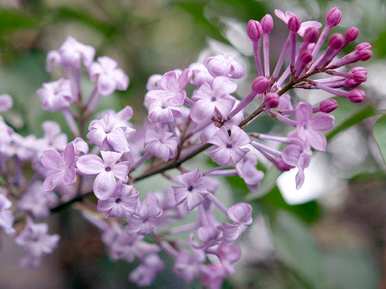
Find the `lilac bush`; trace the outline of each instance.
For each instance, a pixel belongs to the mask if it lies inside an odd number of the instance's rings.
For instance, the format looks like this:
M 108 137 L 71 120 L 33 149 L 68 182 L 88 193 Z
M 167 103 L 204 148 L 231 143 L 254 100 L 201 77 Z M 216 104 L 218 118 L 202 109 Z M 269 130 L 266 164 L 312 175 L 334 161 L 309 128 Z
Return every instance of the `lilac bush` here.
M 129 122 L 135 112 L 128 106 L 119 111 L 96 112 L 100 100 L 128 87 L 129 79 L 114 60 L 106 56 L 95 58 L 95 49 L 69 37 L 59 49 L 48 53 L 46 69 L 59 73 L 61 78 L 44 84 L 37 92 L 44 110 L 62 114 L 72 134 L 72 140 L 68 140 L 56 122 L 48 121 L 43 124 L 44 137 L 19 135 L 0 117 L 0 229 L 11 236 L 26 252 L 22 265 L 37 266 L 44 255 L 51 253 L 58 244 L 59 236 L 49 233 L 47 224 L 38 222 L 68 206 L 89 198 L 95 201 L 93 206 L 78 206 L 84 217 L 99 229 L 108 253 L 113 260 L 138 261 L 139 265 L 129 276 L 130 280 L 142 286 L 149 285 L 165 265 L 159 255 L 162 250 L 173 259 L 175 273 L 188 282 L 198 279 L 209 288 L 220 288 L 222 281 L 234 272 L 234 265 L 242 257 L 237 241 L 253 222 L 252 206 L 244 201 L 227 207 L 219 197 L 219 179 L 230 176 L 240 176 L 251 190 L 257 190 L 265 175 L 256 165 L 265 158 L 281 171 L 297 170 L 295 185 L 300 188 L 314 151 L 325 151 L 327 144 L 326 133 L 334 127 L 334 117 L 330 114 L 338 108 L 337 96 L 354 103 L 365 101 L 365 92 L 358 87 L 368 78 L 366 68 L 348 66 L 372 57 L 371 45 L 366 42 L 357 44 L 350 53 L 341 53 L 357 39 L 360 30 L 353 26 L 344 33 L 330 33 L 341 21 L 343 15 L 337 7 L 327 12 L 324 25 L 316 21 L 303 21 L 291 12 L 275 11 L 276 16 L 288 27 L 288 35 L 275 63 L 271 57 L 270 36 L 274 27 L 273 17 L 267 14 L 260 21 L 249 20 L 246 30 L 253 47 L 256 72 L 248 94 L 240 99 L 235 96 L 239 80 L 246 75 L 245 68 L 230 55 L 216 55 L 182 69 L 177 69 L 151 76 L 148 81 L 144 101 L 148 114 L 143 125 Z M 244 130 L 264 114 L 287 128 L 284 135 L 263 134 Z M 136 190 L 136 183 L 158 174 L 170 183 L 165 190 L 142 194 Z M 299 100 L 290 92 L 297 89 L 318 90 L 330 93 L 331 97 L 313 105 L 305 100 Z M 204 152 L 217 166 L 189 169 L 183 163 Z M 0 97 L 0 113 L 12 108 L 12 99 L 6 94 Z M 81 83 L 86 76 L 93 85 L 89 98 L 85 98 Z

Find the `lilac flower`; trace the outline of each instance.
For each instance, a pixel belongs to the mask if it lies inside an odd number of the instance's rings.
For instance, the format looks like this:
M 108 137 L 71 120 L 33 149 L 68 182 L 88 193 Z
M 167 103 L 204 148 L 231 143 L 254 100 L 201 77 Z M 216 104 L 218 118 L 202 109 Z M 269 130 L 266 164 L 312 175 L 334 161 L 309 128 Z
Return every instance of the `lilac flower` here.
M 200 279 L 205 286 L 209 289 L 220 289 L 222 285 L 223 281 L 227 276 L 226 270 L 225 269 L 222 264 L 209 264 L 211 265 L 202 266 L 200 272 L 201 270 L 201 274 Z
M 188 82 L 188 70 L 182 71 L 175 70 L 164 74 L 158 82 L 158 88 L 148 91 L 145 97 L 145 105 L 149 112 L 148 119 L 153 122 L 159 122 L 164 123 L 175 122 L 175 119 L 182 115 L 182 105 L 184 104 L 186 96 L 185 88 Z
M 136 232 L 140 234 L 148 234 L 153 232 L 156 227 L 159 223 L 163 214 L 163 211 L 160 202 L 159 198 L 154 194 L 147 194 L 145 199 L 138 206 L 136 211 L 129 220 L 128 226 L 130 231 Z
M 264 173 L 256 169 L 257 163 L 257 158 L 254 154 L 250 153 L 247 153 L 236 165 L 236 169 L 238 174 L 244 181 L 249 187 L 257 187 L 260 183 L 263 178 L 264 174 Z
M 106 151 L 101 151 L 102 159 L 96 155 L 89 154 L 81 156 L 76 163 L 77 168 L 82 174 L 89 175 L 96 175 L 93 187 L 94 193 L 98 199 L 105 200 L 109 198 L 113 193 L 118 181 L 126 182 L 128 178 L 128 173 L 129 167 L 127 161 L 120 161 L 122 155 L 121 153 Z
M 214 78 L 213 83 L 205 83 L 200 86 L 193 94 L 192 98 L 194 102 L 191 112 L 191 117 L 194 122 L 199 123 L 205 122 L 209 120 L 214 116 L 215 110 L 219 111 L 222 116 L 227 116 L 234 106 L 235 100 L 230 94 L 236 91 L 237 85 L 226 77 L 221 76 Z
M 148 256 L 143 260 L 143 261 L 141 265 L 137 267 L 134 271 L 132 271 L 129 277 L 129 279 L 135 283 L 140 286 L 146 286 L 150 285 L 156 276 L 158 272 L 162 270 L 164 266 L 163 267 L 163 263 L 161 260 L 158 256 L 158 255 L 153 254 Z
M 234 165 L 242 159 L 246 152 L 242 147 L 250 143 L 250 140 L 248 136 L 243 130 L 236 126 L 232 126 L 231 128 L 223 128 L 216 133 L 209 142 L 214 146 L 209 150 L 209 156 L 217 163 L 221 165 Z
M 35 217 L 40 218 L 49 216 L 50 208 L 54 206 L 58 203 L 58 198 L 53 191 L 47 191 L 43 184 L 38 181 L 36 181 L 30 185 L 19 202 L 18 207 L 22 210 L 29 213 Z
M 176 183 L 173 187 L 176 202 L 179 204 L 183 203 L 190 211 L 202 203 L 207 194 L 211 194 L 212 185 L 208 177 L 203 176 L 199 169 L 179 175 L 176 179 Z
M 12 108 L 13 104 L 13 102 L 12 98 L 8 95 L 0 95 L 0 112 L 4 112 L 7 111 Z
M 192 246 L 196 249 L 200 249 L 205 250 L 219 244 L 222 239 L 222 231 L 217 227 L 212 224 L 209 224 L 199 227 L 195 235 L 195 237 L 192 236 L 192 242 L 191 240 Z
M 14 233 L 15 231 L 13 227 L 14 217 L 11 210 L 12 203 L 11 202 L 4 194 L 5 192 L 6 191 L 0 188 L 0 227 L 5 233 L 9 235 Z
M 185 280 L 185 281 L 190 282 L 199 275 L 201 266 L 205 258 L 205 256 L 202 251 L 196 250 L 191 253 L 185 250 L 181 250 L 176 257 L 174 268 L 175 273 Z
M 213 77 L 209 72 L 205 65 L 201 63 L 194 63 L 189 66 L 190 82 L 191 83 L 196 86 L 200 86 L 205 83 L 211 83 L 213 79 Z
M 156 128 L 148 128 L 146 132 L 145 141 L 145 151 L 152 155 L 157 157 L 165 161 L 169 160 L 175 156 L 178 144 L 178 140 L 176 136 L 172 133 L 166 131 L 162 129 L 156 130 Z
M 246 203 L 237 203 L 229 208 L 227 212 L 228 216 L 233 223 L 247 226 L 252 224 L 252 208 L 250 204 Z
M 36 263 L 45 255 L 52 253 L 56 246 L 59 240 L 59 235 L 48 235 L 48 228 L 47 224 L 41 223 L 39 224 L 35 223 L 29 218 L 23 231 L 19 234 L 15 240 L 18 245 L 22 247 L 26 252 L 27 256 L 32 257 Z
M 297 105 L 296 110 L 297 133 L 298 137 L 304 140 L 308 144 L 316 150 L 325 151 L 327 143 L 326 139 L 323 133 L 331 129 L 334 125 L 334 117 L 326 113 L 320 112 L 314 113 L 311 104 L 304 102 L 302 102 Z
M 47 68 L 50 72 L 55 66 L 62 66 L 65 68 L 75 68 L 79 69 L 82 63 L 86 67 L 90 66 L 93 60 L 95 53 L 95 49 L 92 47 L 81 43 L 72 37 L 68 37 L 66 40 L 58 50 L 50 51 L 47 58 Z
M 127 90 L 129 80 L 127 76 L 122 70 L 118 68 L 118 64 L 112 59 L 108 57 L 99 57 L 97 61 L 92 64 L 89 69 L 90 78 L 96 85 L 98 93 L 103 96 L 107 96 L 112 94 L 116 90 Z
M 111 112 L 106 112 L 100 119 L 94 120 L 90 123 L 88 135 L 87 136 L 90 142 L 97 145 L 102 149 L 107 150 L 114 150 L 121 153 L 129 151 L 128 136 L 136 130 L 130 127 L 128 120 L 132 117 L 133 113 L 131 107 L 127 106 L 124 109 L 117 113 Z
M 298 171 L 296 178 L 296 188 L 300 188 L 304 182 L 304 169 L 308 167 L 310 163 L 311 157 L 311 152 L 309 148 L 306 143 L 299 139 L 295 137 L 291 139 L 291 143 L 287 145 L 283 151 L 282 156 L 283 161 L 287 164 L 293 167 L 297 167 Z
M 63 153 L 59 153 L 57 150 L 51 149 L 45 151 L 42 155 L 40 160 L 43 166 L 46 170 L 46 177 L 44 182 L 43 187 L 45 191 L 50 191 L 54 190 L 57 186 L 62 185 L 70 185 L 75 183 L 76 179 L 75 156 L 74 146 L 72 144 L 68 144 L 65 149 Z
M 223 76 L 237 79 L 243 77 L 245 73 L 243 68 L 232 56 L 222 54 L 224 55 L 218 55 L 210 57 L 206 59 L 205 64 L 209 72 L 214 76 Z
M 143 240 L 143 237 L 128 231 L 116 224 L 115 224 L 103 229 L 102 239 L 105 244 L 108 248 L 110 256 L 115 260 L 125 260 L 131 263 L 136 258 L 142 259 L 148 255 L 158 253 L 160 249 L 157 245 L 148 243 Z
M 99 211 L 104 212 L 109 216 L 114 217 L 122 217 L 131 215 L 136 209 L 139 202 L 138 193 L 133 186 L 122 184 L 117 184 L 117 185 L 113 193 L 108 199 L 104 200 L 99 200 L 97 207 Z
M 60 111 L 69 107 L 76 99 L 71 89 L 71 84 L 69 80 L 63 79 L 43 84 L 43 86 L 37 91 L 37 95 L 41 98 L 42 105 L 45 110 L 52 111 Z

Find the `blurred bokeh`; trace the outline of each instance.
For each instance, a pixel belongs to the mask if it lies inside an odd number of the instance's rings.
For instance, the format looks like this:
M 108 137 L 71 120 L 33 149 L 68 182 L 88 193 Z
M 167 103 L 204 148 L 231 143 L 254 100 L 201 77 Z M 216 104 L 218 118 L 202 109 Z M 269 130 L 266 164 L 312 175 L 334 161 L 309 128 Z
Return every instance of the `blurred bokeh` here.
M 258 192 L 250 193 L 239 179 L 233 178 L 223 184 L 229 194 L 223 197 L 229 200 L 248 200 L 253 203 L 256 214 L 255 224 L 242 240 L 243 257 L 233 278 L 227 281 L 222 288 L 285 289 L 296 288 L 319 289 L 363 289 L 386 288 L 386 189 L 385 166 L 372 130 L 375 110 L 386 110 L 386 3 L 382 0 L 325 1 L 321 0 L 174 0 L 0 0 L 0 91 L 15 97 L 15 109 L 4 117 L 15 129 L 24 134 L 41 134 L 41 122 L 50 118 L 62 122 L 60 116 L 42 111 L 35 93 L 43 81 L 49 81 L 51 76 L 45 71 L 45 56 L 48 51 L 56 48 L 70 35 L 97 48 L 97 55 L 107 55 L 117 59 L 129 76 L 131 83 L 127 91 L 105 99 L 102 108 L 118 108 L 129 103 L 136 112 L 134 121 L 140 122 L 144 115 L 142 103 L 147 79 L 150 75 L 186 65 L 210 54 L 224 51 L 235 54 L 247 67 L 251 60 L 251 49 L 244 33 L 244 25 L 249 18 L 257 19 L 276 8 L 294 11 L 304 19 L 323 19 L 324 12 L 334 4 L 344 11 L 343 27 L 358 26 L 361 30 L 360 40 L 370 41 L 374 44 L 375 56 L 368 65 L 370 79 L 365 87 L 369 98 L 367 103 L 357 106 L 344 102 L 336 115 L 338 127 L 329 136 L 330 142 L 328 154 L 316 155 L 307 173 L 306 184 L 301 191 L 294 191 L 291 172 L 280 175 L 272 168 L 266 174 L 266 179 Z M 15 289 L 100 289 L 137 288 L 126 278 L 133 265 L 112 261 L 106 256 L 97 231 L 83 219 L 76 210 L 68 209 L 50 219 L 53 231 L 57 231 L 62 237 L 58 250 L 44 261 L 41 268 L 34 270 L 20 269 L 17 262 L 21 252 L 5 239 L 1 241 L 0 260 L 0 288 Z M 175 276 L 170 266 L 157 279 L 152 288 L 201 288 L 199 284 L 186 284 Z M 252 129 L 258 131 L 268 131 L 277 129 L 271 121 L 261 118 Z M 284 35 L 279 26 L 273 42 L 279 47 Z M 316 101 L 325 96 L 309 94 L 298 95 Z M 158 180 L 150 181 L 140 189 L 147 190 Z M 240 95 L 245 84 L 241 83 Z

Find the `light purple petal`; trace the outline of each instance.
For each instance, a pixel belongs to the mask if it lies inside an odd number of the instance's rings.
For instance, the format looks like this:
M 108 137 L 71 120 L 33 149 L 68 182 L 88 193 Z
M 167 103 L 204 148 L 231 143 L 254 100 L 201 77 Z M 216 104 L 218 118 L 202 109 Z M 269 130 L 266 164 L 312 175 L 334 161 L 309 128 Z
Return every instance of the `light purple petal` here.
M 105 167 L 103 162 L 101 158 L 95 155 L 89 154 L 79 157 L 79 158 L 76 164 L 79 171 L 84 174 L 89 175 L 95 175 L 103 171 L 104 171 Z
M 104 172 L 106 171 L 99 173 L 95 179 L 93 188 L 94 192 L 94 193 L 98 199 L 104 200 L 110 197 L 112 193 L 113 193 L 116 186 L 116 181 L 112 172 Z

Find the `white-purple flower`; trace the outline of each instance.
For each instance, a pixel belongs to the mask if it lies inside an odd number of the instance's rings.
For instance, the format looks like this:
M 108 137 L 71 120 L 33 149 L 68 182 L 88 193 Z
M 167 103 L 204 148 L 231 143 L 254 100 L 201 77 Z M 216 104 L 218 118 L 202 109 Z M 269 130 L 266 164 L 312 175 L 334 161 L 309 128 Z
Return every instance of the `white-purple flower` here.
M 0 228 L 7 234 L 13 234 L 15 231 L 13 227 L 14 217 L 11 210 L 12 203 L 11 202 L 4 194 L 5 192 L 6 191 L 0 188 Z
M 249 137 L 242 129 L 237 126 L 233 126 L 229 128 L 224 127 L 219 130 L 208 142 L 213 145 L 209 150 L 209 156 L 217 163 L 221 165 L 234 165 L 241 160 L 246 153 L 245 149 L 243 149 L 244 146 L 250 143 Z
M 224 117 L 227 116 L 232 109 L 235 102 L 235 98 L 230 94 L 236 91 L 237 85 L 232 81 L 228 78 L 221 76 L 215 78 L 211 83 L 205 83 L 200 86 L 193 94 L 192 98 L 194 101 L 191 111 L 191 117 L 194 122 L 199 123 L 205 122 L 209 120 L 213 117 L 216 110 Z
M 46 177 L 43 186 L 44 190 L 51 191 L 62 184 L 66 186 L 75 183 L 76 179 L 75 154 L 74 147 L 72 144 L 68 144 L 62 154 L 56 150 L 50 149 L 44 151 L 40 159 L 41 163 L 46 170 Z
M 37 95 L 41 98 L 42 107 L 46 110 L 51 111 L 60 111 L 69 107 L 76 99 L 75 95 L 73 94 L 70 81 L 65 79 L 59 79 L 59 80 L 47 83 L 44 83 L 42 87 L 37 91 Z
M 108 151 L 101 151 L 102 158 L 96 155 L 90 154 L 80 156 L 76 163 L 76 165 L 80 173 L 87 175 L 95 175 L 96 177 L 93 186 L 94 193 L 98 199 L 102 200 L 106 200 L 112 195 L 114 191 L 118 181 L 126 182 L 128 178 L 129 164 L 125 161 L 121 161 L 122 154 L 120 153 Z
M 114 191 L 107 199 L 103 200 L 98 200 L 97 207 L 98 211 L 106 213 L 106 215 L 113 217 L 126 217 L 131 215 L 136 209 L 139 203 L 139 194 L 133 186 L 122 184 L 117 184 L 117 185 Z
M 119 90 L 126 90 L 128 86 L 129 80 L 128 76 L 119 68 L 116 61 L 108 57 L 99 57 L 96 62 L 91 65 L 89 69 L 90 78 L 96 85 L 97 90 L 100 95 L 105 96 L 111 95 L 114 91 Z

